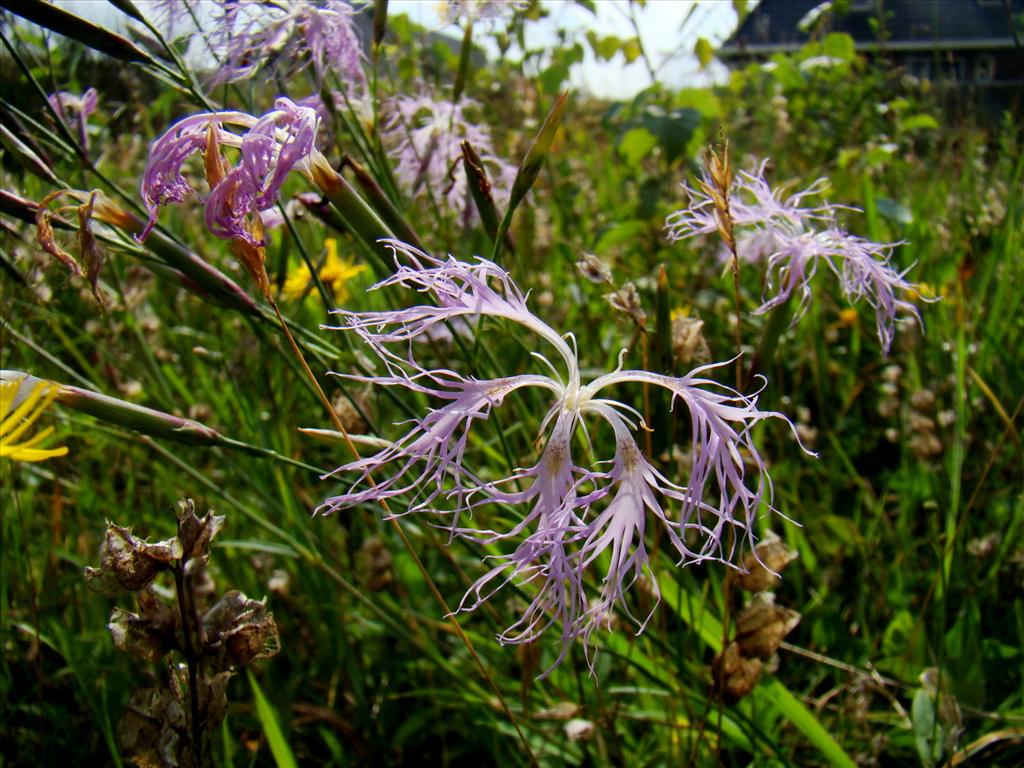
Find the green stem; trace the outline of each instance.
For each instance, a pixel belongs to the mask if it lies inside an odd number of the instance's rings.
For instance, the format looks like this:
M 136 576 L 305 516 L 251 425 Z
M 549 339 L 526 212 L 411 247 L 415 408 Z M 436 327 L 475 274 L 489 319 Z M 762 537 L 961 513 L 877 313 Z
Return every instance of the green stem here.
M 759 345 L 744 383 L 745 388 L 749 388 L 756 376 L 770 369 L 777 351 L 779 339 L 784 331 L 789 327 L 793 315 L 792 302 L 791 298 L 772 310 L 765 325 Z
M 467 22 L 463 37 L 456 79 L 453 88 L 453 94 L 452 98 L 453 104 L 457 104 L 460 99 L 465 87 L 468 77 L 472 46 L 472 42 L 473 24 L 471 20 Z
M 189 610 L 186 597 L 186 577 L 184 573 L 186 561 L 184 558 L 174 569 L 174 574 L 183 638 L 183 651 L 188 669 L 190 709 L 190 738 L 192 742 L 192 750 L 197 767 L 203 764 L 202 755 L 203 749 L 202 742 L 203 725 L 201 721 L 198 687 L 198 667 L 200 662 L 193 643 L 194 638 L 193 633 L 192 611 Z
M 319 164 L 314 163 L 313 171 L 314 181 L 333 206 L 349 231 L 355 235 L 367 252 L 378 259 L 391 272 L 392 268 L 376 244 L 382 239 L 394 239 L 395 235 L 379 216 L 342 175 L 327 166 L 325 160 Z

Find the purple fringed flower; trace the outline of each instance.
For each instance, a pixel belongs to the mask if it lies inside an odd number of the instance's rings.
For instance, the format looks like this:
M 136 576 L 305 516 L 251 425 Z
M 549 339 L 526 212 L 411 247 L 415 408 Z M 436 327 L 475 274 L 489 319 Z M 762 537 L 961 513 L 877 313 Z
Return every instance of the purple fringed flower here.
M 284 97 L 275 101 L 275 109 L 259 118 L 240 112 L 201 113 L 182 119 L 154 143 L 141 185 L 142 196 L 150 217 L 139 239 L 144 239 L 154 226 L 160 207 L 171 201 L 180 202 L 195 190 L 182 174 L 182 165 L 194 153 L 207 151 L 211 130 L 217 146 L 225 145 L 240 149 L 240 162 L 215 183 L 206 201 L 205 219 L 210 232 L 225 239 L 239 238 L 259 246 L 246 224 L 246 217 L 273 207 L 287 175 L 294 168 L 308 173 L 310 161 L 316 154 L 314 143 L 319 121 L 315 110 L 297 105 Z M 226 126 L 240 126 L 248 130 L 241 135 L 228 130 Z
M 491 136 L 486 126 L 472 124 L 464 112 L 479 105 L 465 98 L 458 104 L 434 100 L 431 96 L 424 94 L 416 97 L 404 96 L 393 99 L 389 106 L 391 117 L 384 126 L 383 139 L 398 163 L 394 173 L 403 188 L 410 196 L 437 196 L 443 194 L 447 206 L 469 224 L 476 212 L 461 159 L 462 155 L 461 142 L 467 141 L 477 153 L 487 172 L 495 200 L 500 206 L 507 202 L 517 169 L 495 153 Z
M 327 500 L 318 510 L 325 515 L 358 504 L 402 496 L 404 512 L 430 512 L 447 517 L 450 534 L 485 544 L 517 540 L 514 551 L 494 558 L 494 565 L 469 588 L 458 610 L 473 610 L 509 583 L 532 586 L 535 595 L 521 618 L 498 636 L 503 644 L 531 643 L 553 624 L 561 628 L 562 644 L 556 665 L 577 637 L 586 642 L 633 581 L 650 567 L 643 540 L 648 511 L 665 529 L 682 565 L 712 559 L 728 563 L 734 554 L 730 528 L 752 545 L 756 513 L 772 509 L 772 489 L 765 463 L 753 442 L 751 428 L 762 419 L 786 417 L 757 409 L 757 394 L 748 397 L 703 376 L 716 365 L 700 367 L 680 378 L 646 372 L 617 369 L 584 383 L 571 333 L 563 336 L 531 312 L 522 293 L 502 267 L 481 258 L 471 263 L 434 258 L 398 241 L 387 241 L 395 256 L 396 272 L 374 287 L 401 286 L 429 295 L 432 302 L 401 309 L 369 312 L 336 310 L 346 323 L 335 329 L 356 332 L 381 360 L 386 374 L 348 378 L 426 395 L 437 404 L 402 437 L 374 455 L 352 461 L 332 472 L 331 476 L 355 475 L 346 492 Z M 559 366 L 535 352 L 550 374 L 527 373 L 490 380 L 473 379 L 451 371 L 426 369 L 415 360 L 416 343 L 445 323 L 475 316 L 503 318 L 526 328 L 556 351 Z M 463 466 L 474 423 L 488 418 L 512 393 L 528 388 L 546 391 L 551 400 L 538 429 L 545 445 L 536 464 L 498 480 L 484 479 Z M 686 406 L 691 419 L 693 467 L 686 486 L 670 482 L 644 458 L 633 436 L 640 416 L 631 406 L 607 397 L 609 387 L 635 382 L 665 389 Z M 579 432 L 589 437 L 588 421 L 610 426 L 616 443 L 609 471 L 578 464 L 573 452 Z M 465 517 L 493 506 L 530 506 L 520 523 L 505 532 L 464 527 Z M 607 552 L 611 557 L 597 601 L 588 603 L 583 574 Z M 659 498 L 673 501 L 678 509 L 667 512 Z
M 236 0 L 223 3 L 215 21 L 211 43 L 215 54 L 224 61 L 214 78 L 215 83 L 234 82 L 252 77 L 265 65 L 278 56 L 288 56 L 291 65 L 289 75 L 311 64 L 318 82 L 322 83 L 328 70 L 337 75 L 345 89 L 354 94 L 365 86 L 363 67 L 365 56 L 354 23 L 355 8 L 342 0 L 326 0 L 320 3 L 306 2 L 268 3 L 263 0 Z
M 575 465 L 571 456 L 571 443 L 581 415 L 576 410 L 561 410 L 555 418 L 545 449 L 536 465 L 486 487 L 480 500 L 468 505 L 469 509 L 496 503 L 511 505 L 531 504 L 531 510 L 518 524 L 505 533 L 457 529 L 460 536 L 482 543 L 492 543 L 518 537 L 531 526 L 535 528 L 510 554 L 497 557 L 498 563 L 472 585 L 461 602 L 458 610 L 473 610 L 509 583 L 533 584 L 538 591 L 521 618 L 497 636 L 502 644 L 520 644 L 532 642 L 553 624 L 560 625 L 562 636 L 560 652 L 553 666 L 561 662 L 575 636 L 580 634 L 577 625 L 586 605 L 579 554 L 572 545 L 585 525 L 584 516 L 591 503 L 605 494 L 601 489 L 587 495 L 579 495 L 580 486 L 595 479 L 596 474 Z M 527 485 L 524 491 L 501 491 L 504 484 Z M 555 413 L 553 408 L 545 420 L 547 424 Z
M 48 102 L 64 123 L 77 132 L 80 143 L 84 150 L 88 151 L 88 138 L 86 128 L 88 117 L 96 111 L 98 104 L 98 94 L 95 88 L 88 88 L 80 97 L 70 92 L 59 91 L 48 96 Z
M 740 233 L 737 238 L 736 247 L 738 255 L 742 263 L 757 264 L 766 263 L 771 255 L 775 253 L 784 245 L 773 230 L 750 229 Z M 716 255 L 717 261 L 723 265 L 730 263 L 733 255 L 728 246 L 723 243 Z
M 919 310 L 911 303 L 897 298 L 897 291 L 914 291 L 918 287 L 904 279 L 905 272 L 898 272 L 889 265 L 894 244 L 877 244 L 832 228 L 825 231 L 805 233 L 791 239 L 769 257 L 766 290 L 775 292 L 753 314 L 763 314 L 784 303 L 796 292 L 799 296 L 796 319 L 806 311 L 811 295 L 809 284 L 819 262 L 823 261 L 839 278 L 843 292 L 853 302 L 863 297 L 875 310 L 876 326 L 883 353 L 888 355 L 893 339 L 897 314 L 900 310 L 921 322 Z
M 839 278 L 843 292 L 852 302 L 864 297 L 875 310 L 877 330 L 884 354 L 889 354 L 897 315 L 901 310 L 921 322 L 916 306 L 897 298 L 898 292 L 914 290 L 916 286 L 904 279 L 906 272 L 899 272 L 890 265 L 893 250 L 899 243 L 878 244 L 853 236 L 839 229 L 832 206 L 804 207 L 804 198 L 821 194 L 827 186 L 826 180 L 820 179 L 806 189 L 784 198 L 781 188 L 772 189 L 764 177 L 767 161 L 763 161 L 755 174 L 743 172 L 736 177 L 730 191 L 730 211 L 735 227 L 751 227 L 746 243 L 755 243 L 760 253 L 770 248 L 764 300 L 753 314 L 763 314 L 787 302 L 795 292 L 800 296 L 794 322 L 806 311 L 811 295 L 809 283 L 822 259 Z M 674 241 L 717 231 L 715 204 L 709 196 L 684 184 L 689 206 L 672 214 L 665 220 L 669 238 Z M 741 234 L 740 246 L 746 242 Z
M 748 226 L 769 229 L 780 236 L 799 233 L 812 226 L 813 221 L 831 221 L 832 213 L 830 207 L 801 208 L 804 197 L 820 194 L 827 186 L 827 181 L 821 178 L 805 190 L 783 199 L 781 189 L 772 190 L 763 177 L 768 160 L 762 162 L 756 175 L 742 172 L 737 175 L 730 191 L 730 212 L 734 225 L 738 227 Z M 717 216 L 713 200 L 701 189 L 694 189 L 684 182 L 683 187 L 689 202 L 688 206 L 671 214 L 665 222 L 670 240 L 676 241 L 698 235 L 712 234 L 718 230 Z M 705 176 L 705 184 L 714 189 L 714 181 Z
M 682 563 L 699 561 L 708 557 L 708 552 L 694 552 L 683 542 L 687 531 L 694 531 L 705 545 L 720 541 L 720 533 L 702 527 L 699 515 L 687 514 L 688 507 L 714 514 L 714 508 L 693 499 L 684 488 L 671 482 L 654 468 L 642 454 L 625 419 L 615 409 L 597 404 L 602 416 L 613 428 L 616 441 L 616 453 L 606 479 L 614 486 L 614 495 L 608 505 L 583 530 L 584 539 L 581 548 L 581 568 L 587 568 L 604 552 L 610 550 L 610 561 L 598 599 L 590 603 L 585 614 L 578 621 L 584 640 L 602 624 L 617 602 L 625 606 L 623 591 L 641 576 L 648 560 L 643 540 L 648 509 L 665 528 L 670 543 L 678 554 Z M 682 513 L 680 519 L 688 522 L 677 522 L 669 518 L 659 502 L 658 494 L 681 503 Z M 650 617 L 640 621 L 630 616 L 643 629 Z M 655 595 L 659 594 L 656 580 L 650 580 Z
M 169 41 L 177 40 L 186 35 L 195 31 L 195 26 L 192 22 L 192 17 L 195 11 L 196 0 L 151 0 L 147 9 L 151 19 L 161 30 L 164 37 Z

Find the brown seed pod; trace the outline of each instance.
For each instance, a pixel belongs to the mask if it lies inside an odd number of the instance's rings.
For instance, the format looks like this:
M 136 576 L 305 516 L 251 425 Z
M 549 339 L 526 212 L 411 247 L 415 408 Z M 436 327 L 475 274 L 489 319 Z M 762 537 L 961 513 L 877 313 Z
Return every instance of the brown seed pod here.
M 726 704 L 736 703 L 751 692 L 762 674 L 763 665 L 759 659 L 749 659 L 744 656 L 737 642 L 731 642 L 724 650 L 716 656 L 712 665 L 712 676 L 715 693 L 721 695 Z
M 769 531 L 756 546 L 753 552 L 749 552 L 745 555 L 742 565 L 747 572 L 736 577 L 737 584 L 743 589 L 750 592 L 760 592 L 774 587 L 779 580 L 779 573 L 799 555 L 793 550 L 773 532 Z
M 778 649 L 782 641 L 799 623 L 801 615 L 793 610 L 775 605 L 774 595 L 766 592 L 757 593 L 737 619 L 735 640 L 744 656 L 766 659 L 772 656 Z

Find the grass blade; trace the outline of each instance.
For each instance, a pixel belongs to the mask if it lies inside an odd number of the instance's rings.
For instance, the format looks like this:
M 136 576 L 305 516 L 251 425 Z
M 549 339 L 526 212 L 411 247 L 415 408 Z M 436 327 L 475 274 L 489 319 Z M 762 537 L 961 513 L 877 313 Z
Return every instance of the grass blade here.
M 762 681 L 754 693 L 762 704 L 767 704 L 774 708 L 797 728 L 831 765 L 846 768 L 855 768 L 856 764 L 821 724 L 811 711 L 806 708 L 784 685 L 774 678 Z
M 253 694 L 256 713 L 261 724 L 276 765 L 280 768 L 297 768 L 298 764 L 281 728 L 274 710 L 262 691 L 251 671 L 247 675 Z
M 90 48 L 120 60 L 145 64 L 159 68 L 163 68 L 155 59 L 127 39 L 121 36 L 50 3 L 39 0 L 26 0 L 18 3 L 3 3 L 11 12 L 40 26 L 77 41 Z

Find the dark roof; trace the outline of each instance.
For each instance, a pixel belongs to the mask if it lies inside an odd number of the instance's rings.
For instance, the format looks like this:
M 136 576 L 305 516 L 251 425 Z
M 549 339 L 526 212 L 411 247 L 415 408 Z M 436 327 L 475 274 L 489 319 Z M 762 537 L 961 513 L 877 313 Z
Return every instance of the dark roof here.
M 985 48 L 1015 48 L 1012 17 L 1024 14 L 1024 0 L 922 0 L 848 0 L 846 14 L 830 13 L 826 23 L 825 31 L 846 33 L 855 39 L 858 48 L 879 47 L 877 28 L 880 8 L 885 15 L 886 48 L 892 50 L 919 50 Z M 800 21 L 813 9 L 821 4 L 821 0 L 762 0 L 720 50 L 722 57 L 794 50 L 809 42 L 809 35 L 798 28 Z

